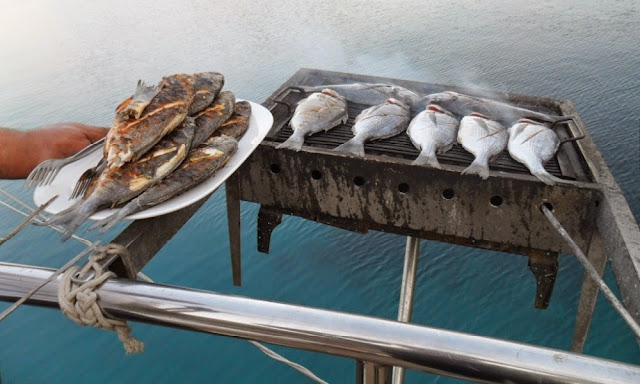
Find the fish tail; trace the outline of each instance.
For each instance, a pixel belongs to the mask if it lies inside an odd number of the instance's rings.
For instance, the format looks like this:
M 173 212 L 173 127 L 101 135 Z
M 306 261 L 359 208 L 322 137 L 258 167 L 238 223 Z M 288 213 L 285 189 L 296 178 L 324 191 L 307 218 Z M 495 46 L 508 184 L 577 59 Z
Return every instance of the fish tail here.
M 475 174 L 479 176 L 485 180 L 489 177 L 489 168 L 487 163 L 476 159 L 470 164 L 470 166 L 463 170 L 460 174 Z
M 68 209 L 60 212 L 52 216 L 38 225 L 46 225 L 51 226 L 58 225 L 62 227 L 61 241 L 65 241 L 69 239 L 80 225 L 97 210 L 97 204 L 90 200 L 84 200 L 86 201 L 81 201 Z
M 412 162 L 412 165 L 426 165 L 433 168 L 442 169 L 440 164 L 434 152 L 429 153 L 422 151 L 424 152 L 420 152 L 419 156 Z
M 335 148 L 334 151 L 341 152 L 350 153 L 361 157 L 365 157 L 364 147 L 364 143 L 352 139 Z
M 556 182 L 563 180 L 550 174 L 543 168 L 543 169 L 530 172 L 541 181 L 548 185 L 553 186 L 557 183 Z
M 125 206 L 120 209 L 115 213 L 97 222 L 88 228 L 87 231 L 91 231 L 99 228 L 101 229 L 97 232 L 101 235 L 110 229 L 119 222 L 125 217 L 140 210 L 140 208 L 136 203 L 135 205 L 136 200 L 133 200 Z
M 294 132 L 286 141 L 276 146 L 276 149 L 280 149 L 284 148 L 291 149 L 295 151 L 300 151 L 302 148 L 304 141 L 304 137 L 303 135 L 299 135 Z

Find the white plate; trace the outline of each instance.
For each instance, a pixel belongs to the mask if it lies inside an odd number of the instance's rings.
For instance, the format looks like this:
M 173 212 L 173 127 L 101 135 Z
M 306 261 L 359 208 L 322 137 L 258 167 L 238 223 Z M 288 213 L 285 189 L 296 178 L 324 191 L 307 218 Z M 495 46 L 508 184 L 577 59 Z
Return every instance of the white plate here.
M 173 212 L 196 202 L 217 189 L 248 157 L 257 147 L 272 127 L 273 121 L 273 116 L 266 108 L 259 104 L 250 102 L 252 108 L 249 126 L 246 132 L 239 142 L 237 151 L 231 158 L 226 165 L 205 181 L 189 190 L 177 196 L 162 203 L 126 217 L 127 220 L 143 219 L 163 215 Z M 34 192 L 33 200 L 38 207 L 56 195 L 60 196 L 44 210 L 52 214 L 57 213 L 73 205 L 78 199 L 68 200 L 78 179 L 86 170 L 95 166 L 102 156 L 102 151 L 99 150 L 62 168 L 52 183 L 46 186 L 37 187 Z M 95 213 L 89 218 L 93 220 L 100 220 L 115 213 L 118 209 L 105 209 Z

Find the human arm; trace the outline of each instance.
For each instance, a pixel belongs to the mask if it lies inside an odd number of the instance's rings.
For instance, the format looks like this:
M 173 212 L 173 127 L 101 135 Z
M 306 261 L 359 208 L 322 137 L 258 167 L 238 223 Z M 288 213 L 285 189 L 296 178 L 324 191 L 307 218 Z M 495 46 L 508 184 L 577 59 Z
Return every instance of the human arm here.
M 109 130 L 106 128 L 86 125 L 79 123 L 63 123 L 44 126 L 30 131 L 21 131 L 0 127 L 0 179 L 25 179 L 33 169 L 40 163 L 45 160 L 57 158 L 64 158 L 72 155 L 88 145 L 104 137 Z

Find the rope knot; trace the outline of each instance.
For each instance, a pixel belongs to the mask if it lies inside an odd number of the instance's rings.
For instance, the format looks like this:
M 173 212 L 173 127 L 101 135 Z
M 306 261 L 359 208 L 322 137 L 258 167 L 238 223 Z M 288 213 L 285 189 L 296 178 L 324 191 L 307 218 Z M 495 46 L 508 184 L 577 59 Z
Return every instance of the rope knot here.
M 71 320 L 83 326 L 88 325 L 116 332 L 127 353 L 142 353 L 145 345 L 131 335 L 131 329 L 126 321 L 106 317 L 98 302 L 98 295 L 94 290 L 116 274 L 105 270 L 100 262 L 108 257 L 128 255 L 128 251 L 124 246 L 111 243 L 96 248 L 83 268 L 73 267 L 68 269 L 63 275 L 58 294 L 58 299 L 62 312 Z M 90 276 L 93 271 L 93 276 L 81 283 L 74 282 L 72 278 L 77 274 L 82 277 Z

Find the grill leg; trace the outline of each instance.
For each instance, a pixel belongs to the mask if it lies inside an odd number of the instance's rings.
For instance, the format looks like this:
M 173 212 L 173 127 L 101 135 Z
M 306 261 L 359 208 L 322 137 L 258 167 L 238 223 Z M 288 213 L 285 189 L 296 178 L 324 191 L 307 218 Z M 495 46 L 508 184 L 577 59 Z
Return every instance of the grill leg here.
M 588 273 L 585 272 L 583 280 L 574 333 L 571 351 L 581 353 L 584 347 L 595 307 L 597 296 L 598 298 L 599 289 L 595 281 L 589 277 Z M 592 236 L 587 255 L 589 260 L 601 277 L 603 275 L 607 259 L 600 233 L 596 230 Z
M 261 205 L 258 214 L 258 219 L 257 223 L 258 227 L 258 251 L 265 253 L 269 253 L 271 235 L 273 231 L 282 221 L 282 213 L 278 210 Z
M 240 227 L 241 223 L 240 216 L 240 205 L 239 180 L 236 172 L 228 178 L 225 183 L 226 189 L 226 196 L 228 223 L 231 260 L 233 284 L 236 286 L 241 286 L 241 240 Z
M 528 265 L 536 280 L 536 295 L 534 305 L 535 309 L 546 309 L 549 303 L 557 275 L 558 265 L 557 253 L 553 253 L 540 251 L 531 251 L 529 254 L 529 258 Z

